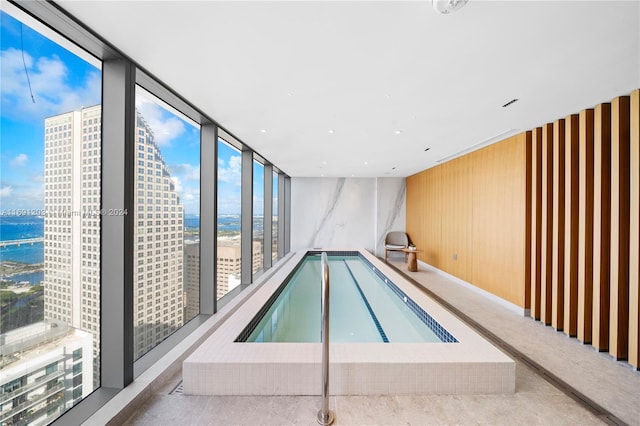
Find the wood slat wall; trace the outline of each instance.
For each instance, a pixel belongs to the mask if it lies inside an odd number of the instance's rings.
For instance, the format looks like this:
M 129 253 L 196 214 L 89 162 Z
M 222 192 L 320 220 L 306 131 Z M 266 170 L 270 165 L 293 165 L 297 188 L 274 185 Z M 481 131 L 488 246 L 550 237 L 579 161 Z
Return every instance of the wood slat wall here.
M 542 204 L 542 220 L 541 229 L 542 233 L 541 248 L 541 294 L 540 301 L 541 305 L 540 320 L 547 325 L 551 325 L 552 315 L 552 261 L 553 219 L 553 124 L 549 123 L 542 127 L 542 196 L 541 200 Z
M 566 148 L 565 143 L 565 120 L 561 119 L 554 122 L 553 129 L 553 196 L 552 200 L 553 218 L 552 261 L 552 304 L 551 308 L 552 318 L 551 324 L 556 330 L 561 331 L 564 327 L 564 283 L 565 251 L 565 165 L 565 152 Z
M 594 223 L 593 252 L 593 299 L 592 322 L 592 346 L 601 351 L 607 351 L 609 342 L 609 308 L 610 242 L 611 218 L 610 214 L 611 174 L 611 109 L 609 103 L 604 103 L 595 107 L 594 112 Z
M 640 89 L 627 96 L 623 96 L 529 131 L 407 178 L 407 233 L 423 252 L 418 255 L 421 260 L 520 306 L 535 319 L 610 354 L 616 359 L 628 359 L 631 365 L 638 369 L 640 354 L 639 222 L 640 174 Z
M 530 273 L 531 279 L 530 298 L 531 302 L 530 311 L 530 316 L 536 320 L 540 320 L 541 310 L 541 271 L 542 209 L 542 165 L 542 128 L 537 128 L 532 130 L 531 155 L 531 189 L 530 193 L 531 197 L 531 238 L 531 268 Z
M 611 112 L 611 235 L 610 243 L 611 247 L 610 293 L 611 303 L 609 353 L 617 359 L 628 359 L 628 347 L 629 299 L 628 295 L 629 287 L 629 247 L 630 203 L 629 197 L 630 187 L 630 176 L 629 172 L 630 162 L 630 100 L 628 96 L 616 98 L 612 101 Z
M 629 363 L 638 369 L 640 365 L 640 289 L 639 281 L 640 270 L 640 90 L 635 90 L 630 97 L 630 243 L 629 302 Z
M 578 234 L 579 228 L 578 223 L 579 213 L 578 209 L 579 155 L 579 116 L 575 114 L 565 118 L 565 228 L 565 232 L 564 303 L 564 326 L 563 331 L 571 337 L 577 337 L 578 276 Z
M 577 338 L 584 343 L 591 343 L 592 303 L 593 255 L 593 133 L 594 114 L 592 109 L 580 111 L 579 118 L 579 209 L 578 280 L 578 323 Z

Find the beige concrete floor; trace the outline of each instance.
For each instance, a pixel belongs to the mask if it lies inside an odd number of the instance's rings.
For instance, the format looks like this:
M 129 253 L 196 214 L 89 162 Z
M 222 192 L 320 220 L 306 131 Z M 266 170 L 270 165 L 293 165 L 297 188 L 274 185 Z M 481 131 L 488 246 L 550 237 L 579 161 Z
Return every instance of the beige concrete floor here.
M 433 271 L 421 266 L 418 272 L 408 274 L 417 282 L 445 300 L 532 360 L 574 387 L 624 423 L 640 426 L 640 374 L 625 363 L 615 361 L 607 355 L 594 351 L 591 347 L 517 313 Z M 610 423 L 608 418 L 580 404 L 543 378 L 525 363 L 516 360 L 516 393 L 508 395 L 377 396 L 331 396 L 330 406 L 337 416 L 335 424 L 350 425 L 440 425 L 444 424 L 535 425 L 584 425 Z M 182 380 L 179 374 L 168 380 L 151 398 L 137 408 L 136 413 L 127 421 L 127 425 L 267 425 L 273 424 L 308 425 L 316 424 L 315 417 L 320 404 L 320 397 L 255 396 L 233 397 L 187 396 L 174 390 Z M 391 261 L 398 269 L 405 270 L 407 266 L 400 261 Z

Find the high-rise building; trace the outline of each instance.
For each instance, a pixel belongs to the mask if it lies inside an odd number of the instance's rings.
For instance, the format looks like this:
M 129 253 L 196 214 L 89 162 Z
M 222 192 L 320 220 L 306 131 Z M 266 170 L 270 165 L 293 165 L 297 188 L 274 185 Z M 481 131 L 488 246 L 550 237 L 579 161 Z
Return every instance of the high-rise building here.
M 200 314 L 200 253 L 199 251 L 200 245 L 198 241 L 191 241 L 185 240 L 184 245 L 184 290 L 185 322 Z
M 95 385 L 99 384 L 100 302 L 100 245 L 101 137 L 101 105 L 45 118 L 44 208 L 45 212 L 44 255 L 44 304 L 45 318 L 62 321 L 75 328 L 90 332 L 93 336 L 94 373 Z
M 216 272 L 217 294 L 218 299 L 239 285 L 241 281 L 241 248 L 240 237 L 232 238 L 219 238 L 217 242 L 217 268 Z M 252 241 L 252 267 L 254 271 L 260 268 L 261 262 L 262 244 L 258 241 Z
M 93 391 L 93 352 L 91 334 L 70 328 L 63 322 L 46 320 L 2 334 L 1 351 L 2 368 L 0 372 L 0 425 L 41 425 L 48 424 Z
M 135 354 L 136 360 L 183 324 L 182 276 L 183 248 L 183 209 L 167 167 L 153 136 L 153 131 L 141 115 L 137 112 L 135 141 L 136 147 L 136 183 L 135 212 L 112 211 L 108 206 L 101 206 L 101 182 L 103 177 L 101 173 L 101 105 L 62 114 L 45 119 L 45 223 L 44 256 L 45 317 L 62 321 L 73 327 L 92 333 L 94 349 L 94 372 L 95 386 L 99 384 L 100 347 L 100 224 L 102 215 L 136 214 L 134 261 L 135 265 L 134 290 Z
M 136 182 L 135 213 L 136 217 L 134 263 L 135 267 L 134 292 L 135 301 L 134 308 L 134 356 L 136 360 L 184 324 L 183 300 L 183 289 L 184 211 L 179 199 L 175 186 L 160 150 L 154 140 L 153 131 L 139 112 L 136 121 Z

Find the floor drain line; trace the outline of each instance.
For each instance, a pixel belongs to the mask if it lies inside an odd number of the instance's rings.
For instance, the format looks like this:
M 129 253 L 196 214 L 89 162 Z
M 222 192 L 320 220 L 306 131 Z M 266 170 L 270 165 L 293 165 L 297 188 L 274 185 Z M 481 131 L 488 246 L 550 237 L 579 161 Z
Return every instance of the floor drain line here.
M 602 421 L 610 425 L 617 426 L 628 426 L 626 423 L 597 403 L 539 364 L 467 315 L 462 312 L 451 304 L 438 295 L 423 286 L 411 277 L 391 263 L 384 261 L 388 265 L 392 267 L 420 290 L 435 300 L 449 311 L 501 349 L 508 353 L 519 361 L 525 364 L 541 377 L 598 417 Z
M 169 395 L 184 395 L 183 381 L 181 380 L 169 393 Z

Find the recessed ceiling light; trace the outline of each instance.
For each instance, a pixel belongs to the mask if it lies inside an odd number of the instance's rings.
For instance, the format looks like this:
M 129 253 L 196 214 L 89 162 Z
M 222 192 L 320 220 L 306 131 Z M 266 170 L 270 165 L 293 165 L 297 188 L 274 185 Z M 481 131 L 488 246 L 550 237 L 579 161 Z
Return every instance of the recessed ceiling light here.
M 397 135 L 401 134 L 403 132 L 400 130 L 396 130 L 393 132 Z
M 368 162 L 366 161 L 364 161 L 364 165 L 368 165 Z
M 261 129 L 260 131 L 261 133 L 265 133 L 268 131 L 265 129 Z
M 333 134 L 336 132 L 332 129 L 331 129 L 329 130 L 328 131 L 329 134 Z

